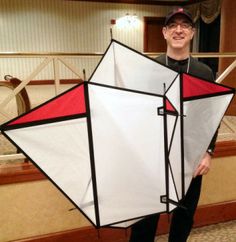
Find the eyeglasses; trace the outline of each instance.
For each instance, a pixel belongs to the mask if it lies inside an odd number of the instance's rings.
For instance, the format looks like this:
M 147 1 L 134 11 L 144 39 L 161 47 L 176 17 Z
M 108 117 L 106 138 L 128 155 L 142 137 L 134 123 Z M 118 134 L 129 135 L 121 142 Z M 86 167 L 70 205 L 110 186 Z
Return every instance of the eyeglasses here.
M 176 30 L 179 25 L 181 28 L 181 29 L 185 30 L 189 29 L 193 27 L 191 23 L 184 22 L 180 23 L 176 23 L 174 22 L 169 24 L 168 23 L 167 28 L 171 30 Z

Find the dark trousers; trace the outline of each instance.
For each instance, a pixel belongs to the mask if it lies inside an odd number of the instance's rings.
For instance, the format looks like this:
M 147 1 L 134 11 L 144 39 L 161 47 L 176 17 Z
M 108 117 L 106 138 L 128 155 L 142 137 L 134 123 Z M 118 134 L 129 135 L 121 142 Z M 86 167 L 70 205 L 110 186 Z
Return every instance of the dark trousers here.
M 173 212 L 171 222 L 169 234 L 169 242 L 186 242 L 192 228 L 193 224 L 193 219 L 200 195 L 202 176 L 198 176 L 192 180 L 192 181 L 185 197 L 180 203 L 187 209 L 180 208 L 182 207 L 177 207 Z M 153 215 L 146 218 L 132 225 L 131 230 L 131 236 L 129 242 L 154 242 L 156 232 L 156 228 L 159 220 L 160 215 L 159 214 Z

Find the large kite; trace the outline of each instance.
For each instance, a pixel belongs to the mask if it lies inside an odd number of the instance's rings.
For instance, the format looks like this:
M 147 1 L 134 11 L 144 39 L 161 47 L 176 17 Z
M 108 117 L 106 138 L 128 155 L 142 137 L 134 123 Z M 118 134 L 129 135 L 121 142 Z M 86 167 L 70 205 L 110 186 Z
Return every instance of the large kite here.
M 234 94 L 234 90 L 226 86 L 203 80 L 185 73 L 178 73 L 118 42 L 113 40 L 110 44 L 103 57 L 89 80 L 82 83 L 24 114 L 2 125 L 1 132 L 24 153 L 57 187 L 96 227 L 109 226 L 126 227 L 143 217 L 153 214 L 172 211 L 178 204 L 180 199 L 184 197 L 191 181 L 194 170 L 203 156 L 222 119 L 225 112 Z

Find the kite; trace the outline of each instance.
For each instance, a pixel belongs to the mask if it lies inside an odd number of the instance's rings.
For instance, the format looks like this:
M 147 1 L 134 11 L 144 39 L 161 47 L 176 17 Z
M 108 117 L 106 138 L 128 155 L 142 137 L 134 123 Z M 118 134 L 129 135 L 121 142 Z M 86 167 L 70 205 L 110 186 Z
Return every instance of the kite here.
M 226 86 L 198 78 L 185 73 L 178 73 L 146 56 L 117 41 L 112 40 L 101 60 L 88 81 L 81 83 L 24 114 L 0 126 L 2 133 L 25 154 L 88 219 L 97 228 L 106 226 L 127 227 L 138 220 L 146 216 L 159 213 L 171 212 L 185 195 L 190 183 L 194 170 L 203 156 L 222 119 L 227 108 L 234 95 L 234 89 Z

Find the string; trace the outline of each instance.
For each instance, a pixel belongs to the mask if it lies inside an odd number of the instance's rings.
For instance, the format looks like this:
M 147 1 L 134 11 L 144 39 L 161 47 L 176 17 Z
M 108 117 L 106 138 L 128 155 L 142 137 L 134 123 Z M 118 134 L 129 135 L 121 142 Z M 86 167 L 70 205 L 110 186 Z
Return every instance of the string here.
M 187 73 L 189 73 L 190 63 L 190 57 L 188 57 L 188 61 L 186 74 Z M 166 66 L 169 66 L 168 57 L 166 54 Z

